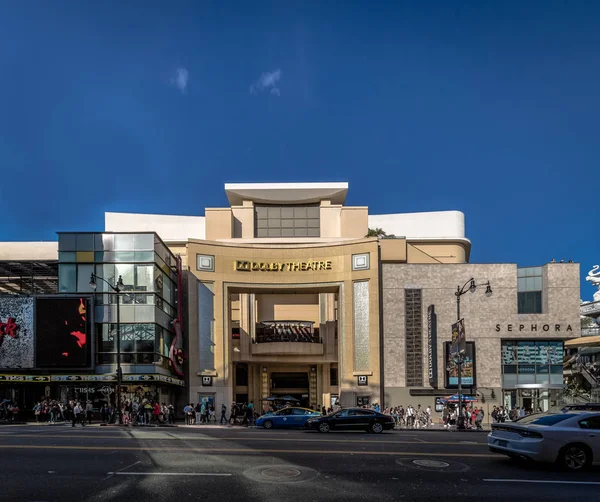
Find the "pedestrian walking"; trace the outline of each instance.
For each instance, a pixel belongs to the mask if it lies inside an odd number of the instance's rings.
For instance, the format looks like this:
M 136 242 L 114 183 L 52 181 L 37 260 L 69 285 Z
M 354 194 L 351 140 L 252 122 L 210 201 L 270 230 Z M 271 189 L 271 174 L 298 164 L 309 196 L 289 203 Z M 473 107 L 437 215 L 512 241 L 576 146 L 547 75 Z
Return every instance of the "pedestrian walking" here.
M 221 409 L 221 413 L 220 424 L 227 423 L 226 413 L 227 409 L 227 407 L 223 402 Z
M 92 424 L 93 408 L 92 402 L 89 399 L 86 404 L 85 410 L 87 422 L 91 425 Z

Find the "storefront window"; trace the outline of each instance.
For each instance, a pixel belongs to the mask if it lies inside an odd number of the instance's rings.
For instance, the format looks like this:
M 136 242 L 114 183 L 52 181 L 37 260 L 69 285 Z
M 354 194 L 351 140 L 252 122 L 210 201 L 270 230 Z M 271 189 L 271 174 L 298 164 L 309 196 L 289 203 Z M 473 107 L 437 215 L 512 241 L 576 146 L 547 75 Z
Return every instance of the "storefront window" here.
M 502 361 L 503 387 L 508 389 L 524 385 L 537 384 L 557 386 L 563 384 L 563 368 L 562 364 L 563 352 L 563 341 L 502 341 Z

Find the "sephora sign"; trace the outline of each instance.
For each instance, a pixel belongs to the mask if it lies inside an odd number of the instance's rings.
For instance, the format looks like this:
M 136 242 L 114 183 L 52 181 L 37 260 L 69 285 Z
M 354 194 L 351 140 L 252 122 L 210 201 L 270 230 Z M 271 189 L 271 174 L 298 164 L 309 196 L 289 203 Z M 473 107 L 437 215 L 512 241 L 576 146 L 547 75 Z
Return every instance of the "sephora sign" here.
M 33 297 L 17 296 L 0 296 L 0 368 L 13 369 L 28 369 L 34 367 L 34 301 Z

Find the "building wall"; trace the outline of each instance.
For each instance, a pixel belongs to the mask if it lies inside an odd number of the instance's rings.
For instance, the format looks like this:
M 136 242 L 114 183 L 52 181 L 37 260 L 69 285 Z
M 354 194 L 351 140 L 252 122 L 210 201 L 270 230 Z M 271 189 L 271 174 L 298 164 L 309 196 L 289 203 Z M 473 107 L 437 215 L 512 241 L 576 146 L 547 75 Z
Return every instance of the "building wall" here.
M 318 294 L 295 294 L 291 295 L 261 294 L 256 294 L 257 310 L 258 314 L 257 321 L 282 320 L 298 320 L 313 321 L 318 328 L 319 320 L 319 301 Z
M 518 314 L 517 301 L 517 266 L 513 264 L 384 264 L 382 268 L 384 343 L 384 381 L 387 405 L 414 404 L 432 405 L 432 397 L 410 396 L 406 383 L 405 316 L 405 289 L 422 289 L 423 388 L 430 388 L 427 371 L 427 307 L 434 304 L 437 317 L 437 361 L 438 375 L 437 384 L 440 396 L 456 393 L 456 390 L 444 390 L 444 342 L 451 340 L 451 325 L 457 320 L 455 289 L 473 277 L 478 284 L 490 281 L 493 291 L 491 298 L 484 295 L 485 287 L 479 287 L 475 293 L 467 293 L 461 297 L 461 315 L 465 320 L 467 340 L 476 343 L 476 375 L 478 388 L 492 388 L 500 400 L 501 380 L 501 339 L 566 339 L 579 336 L 579 264 L 548 264 L 544 267 L 543 314 Z M 544 325 L 548 325 L 548 331 L 544 331 Z M 554 329 L 560 324 L 560 331 Z

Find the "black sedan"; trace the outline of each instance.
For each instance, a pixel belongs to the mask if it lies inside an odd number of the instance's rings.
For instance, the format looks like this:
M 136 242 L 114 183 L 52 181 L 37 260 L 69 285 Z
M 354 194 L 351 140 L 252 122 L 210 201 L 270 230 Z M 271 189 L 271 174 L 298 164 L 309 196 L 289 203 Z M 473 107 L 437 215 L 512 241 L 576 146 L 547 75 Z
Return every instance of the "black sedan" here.
M 305 428 L 316 430 L 320 432 L 358 430 L 363 430 L 377 434 L 385 430 L 390 430 L 394 428 L 395 422 L 391 416 L 382 414 L 369 409 L 359 408 L 347 408 L 325 416 L 312 418 L 308 419 L 305 424 Z

